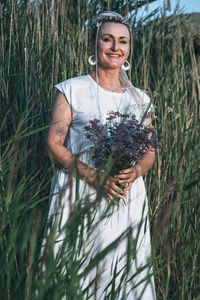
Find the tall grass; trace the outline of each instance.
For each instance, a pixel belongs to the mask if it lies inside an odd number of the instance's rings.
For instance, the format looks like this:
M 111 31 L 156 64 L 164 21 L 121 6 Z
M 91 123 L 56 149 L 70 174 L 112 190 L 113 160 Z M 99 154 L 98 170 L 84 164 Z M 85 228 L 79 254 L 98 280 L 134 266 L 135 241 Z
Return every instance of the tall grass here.
M 0 3 L 0 57 L 1 61 L 0 72 L 1 117 L 0 130 L 1 153 L 0 160 L 0 182 L 1 190 L 0 213 L 0 299 L 45 299 L 59 299 L 66 294 L 66 281 L 70 289 L 69 299 L 82 299 L 83 295 L 80 286 L 80 277 L 77 270 L 81 270 L 82 264 L 87 257 L 87 251 L 78 257 L 77 244 L 85 246 L 78 228 L 83 228 L 83 215 L 91 216 L 94 207 L 79 208 L 65 228 L 69 238 L 65 242 L 56 260 L 52 255 L 50 246 L 48 255 L 43 255 L 45 270 L 41 271 L 41 262 L 40 249 L 48 212 L 49 185 L 54 169 L 45 156 L 45 133 L 49 123 L 49 116 L 53 106 L 54 84 L 68 78 L 85 74 L 91 71 L 87 63 L 88 53 L 88 35 L 87 24 L 95 13 L 109 8 L 125 14 L 134 7 L 131 1 L 105 1 L 23 1 L 7 0 Z M 148 192 L 152 238 L 152 247 L 155 255 L 154 268 L 158 299 L 200 299 L 200 271 L 199 262 L 200 258 L 199 187 L 199 154 L 200 144 L 198 136 L 199 130 L 199 97 L 200 93 L 199 76 L 199 68 L 194 47 L 194 41 L 188 20 L 175 14 L 167 19 L 164 11 L 162 17 L 144 25 L 142 19 L 136 24 L 134 14 L 132 18 L 133 30 L 133 68 L 131 74 L 133 84 L 147 90 L 153 99 L 155 110 L 154 124 L 163 136 L 163 148 L 158 152 L 155 165 L 145 178 Z M 98 257 L 84 268 L 82 277 L 102 258 Z M 55 237 L 49 233 L 47 242 L 52 245 Z M 68 273 L 62 274 L 64 264 L 68 269 Z M 108 248 L 102 255 L 111 250 Z M 70 251 L 64 252 L 65 247 Z M 129 236 L 127 231 L 124 236 Z

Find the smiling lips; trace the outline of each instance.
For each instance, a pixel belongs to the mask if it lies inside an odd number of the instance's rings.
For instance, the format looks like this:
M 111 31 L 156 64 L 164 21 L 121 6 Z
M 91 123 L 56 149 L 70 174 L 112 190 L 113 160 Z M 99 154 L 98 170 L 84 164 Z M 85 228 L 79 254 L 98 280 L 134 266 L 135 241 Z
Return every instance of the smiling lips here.
M 122 57 L 120 56 L 122 55 L 118 54 L 107 53 L 108 56 L 113 57 Z

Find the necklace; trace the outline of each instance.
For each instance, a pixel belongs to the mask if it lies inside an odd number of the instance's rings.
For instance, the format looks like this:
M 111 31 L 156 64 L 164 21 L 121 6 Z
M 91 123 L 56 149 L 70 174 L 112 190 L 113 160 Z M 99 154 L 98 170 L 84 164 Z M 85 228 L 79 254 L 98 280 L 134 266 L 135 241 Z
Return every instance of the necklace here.
M 113 91 L 111 91 L 112 93 L 112 97 L 114 101 L 116 109 L 118 110 L 116 111 L 119 111 L 122 103 L 123 95 L 125 93 L 121 92 L 120 95 L 121 95 L 120 99 L 117 95 L 117 97 L 115 96 Z
M 97 80 L 95 80 L 90 76 L 94 83 L 95 81 L 96 85 L 96 89 L 95 87 L 97 98 L 97 104 L 99 116 L 99 119 L 101 119 L 102 114 L 100 104 L 100 100 L 99 87 L 106 91 L 111 92 L 112 96 L 116 109 L 117 112 L 119 112 L 120 107 L 122 103 L 123 96 L 126 90 L 126 88 L 121 86 L 113 89 L 107 88 L 109 87 L 103 88 L 103 87 L 99 85 L 98 78 L 98 76 L 96 76 Z M 119 96 L 120 94 L 120 98 Z
M 110 92 L 112 93 L 112 97 L 114 101 L 115 106 L 117 110 L 117 112 L 118 112 L 122 103 L 123 96 L 126 89 L 127 88 L 123 87 L 122 86 L 111 89 L 106 86 L 106 88 L 105 89 Z M 119 102 L 119 99 L 118 95 L 119 95 L 121 95 L 120 100 Z M 117 94 L 117 98 L 116 96 Z

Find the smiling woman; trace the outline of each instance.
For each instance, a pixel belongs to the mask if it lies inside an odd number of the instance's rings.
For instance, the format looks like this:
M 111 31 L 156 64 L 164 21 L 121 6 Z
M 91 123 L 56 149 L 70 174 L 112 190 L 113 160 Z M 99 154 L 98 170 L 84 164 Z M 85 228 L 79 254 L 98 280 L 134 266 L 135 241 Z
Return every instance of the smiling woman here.
M 112 247 L 83 279 L 82 284 L 81 299 L 88 299 L 89 294 L 91 299 L 131 299 L 156 300 L 154 282 L 150 260 L 151 255 L 150 234 L 148 216 L 148 204 L 142 175 L 146 173 L 153 165 L 155 157 L 154 151 L 147 151 L 142 160 L 128 169 L 122 170 L 113 177 L 101 170 L 96 170 L 87 150 L 90 145 L 84 135 L 84 129 L 91 119 L 98 119 L 104 124 L 111 110 L 121 114 L 134 113 L 139 121 L 143 119 L 144 112 L 149 104 L 150 99 L 144 92 L 134 87 L 125 74 L 123 67 L 129 55 L 131 43 L 131 34 L 129 25 L 123 17 L 113 12 L 105 12 L 94 18 L 91 27 L 91 37 L 92 49 L 95 53 L 95 62 L 96 68 L 91 74 L 69 79 L 56 85 L 57 94 L 52 116 L 52 124 L 48 132 L 47 144 L 50 155 L 57 162 L 59 166 L 52 182 L 51 191 L 52 195 L 49 215 L 54 221 L 54 229 L 58 242 L 54 246 L 54 254 L 56 255 L 65 239 L 67 234 L 60 230 L 73 213 L 73 209 L 78 204 L 75 195 L 80 194 L 81 206 L 88 198 L 91 204 L 91 210 L 95 206 L 95 211 L 92 218 L 85 223 L 92 222 L 93 229 L 88 236 L 88 226 L 85 238 L 89 244 L 88 251 L 90 255 L 89 261 L 94 258 L 111 244 L 116 243 L 115 249 Z M 108 211 L 112 203 L 112 209 L 106 219 L 104 213 Z M 116 199 L 120 199 L 119 206 L 114 204 Z M 131 242 L 131 253 L 126 249 Z M 119 184 L 124 186 L 119 190 Z M 103 196 L 99 200 L 99 193 Z M 130 235 L 123 235 L 128 231 Z
M 96 82 L 98 79 L 98 84 L 105 89 L 109 91 L 111 90 L 116 91 L 120 91 L 122 87 L 122 83 L 120 82 L 119 75 L 120 70 L 122 65 L 123 66 L 129 55 L 130 47 L 130 33 L 126 25 L 118 23 L 106 22 L 100 28 L 99 33 L 99 37 L 97 43 L 98 75 L 95 71 L 90 75 Z M 104 79 L 106 75 L 106 80 Z
M 104 23 L 101 27 L 99 32 L 98 47 L 98 57 L 99 69 L 111 69 L 109 70 L 119 69 L 119 70 L 129 56 L 130 44 L 130 33 L 127 27 L 122 24 L 118 24 L 110 22 L 111 23 Z

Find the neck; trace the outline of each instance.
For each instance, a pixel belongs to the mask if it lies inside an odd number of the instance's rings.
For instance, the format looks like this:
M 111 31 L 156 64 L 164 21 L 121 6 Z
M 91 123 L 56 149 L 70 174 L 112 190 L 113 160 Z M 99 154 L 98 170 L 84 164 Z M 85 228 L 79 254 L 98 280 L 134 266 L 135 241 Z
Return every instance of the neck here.
M 91 77 L 103 88 L 110 91 L 111 90 L 115 90 L 117 91 L 121 89 L 122 87 L 121 83 L 119 79 L 119 73 L 120 69 L 108 70 L 103 69 L 100 67 L 98 67 L 97 75 L 95 71 L 91 74 Z

